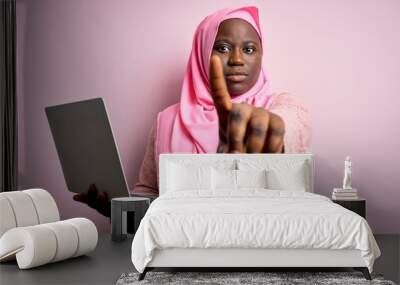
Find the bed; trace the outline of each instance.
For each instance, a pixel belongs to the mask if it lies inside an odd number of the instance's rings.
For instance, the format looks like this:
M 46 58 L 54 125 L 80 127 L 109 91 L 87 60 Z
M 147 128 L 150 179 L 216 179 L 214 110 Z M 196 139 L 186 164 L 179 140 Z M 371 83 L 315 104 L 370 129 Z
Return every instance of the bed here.
M 364 218 L 334 203 L 328 198 L 314 193 L 314 162 L 312 154 L 161 154 L 159 164 L 159 186 L 160 196 L 152 202 L 135 235 L 132 245 L 132 262 L 140 274 L 139 280 L 143 279 L 147 271 L 161 267 L 213 267 L 236 268 L 242 270 L 246 268 L 295 267 L 351 267 L 362 271 L 366 279 L 370 279 L 374 261 L 381 253 L 372 234 L 370 227 Z

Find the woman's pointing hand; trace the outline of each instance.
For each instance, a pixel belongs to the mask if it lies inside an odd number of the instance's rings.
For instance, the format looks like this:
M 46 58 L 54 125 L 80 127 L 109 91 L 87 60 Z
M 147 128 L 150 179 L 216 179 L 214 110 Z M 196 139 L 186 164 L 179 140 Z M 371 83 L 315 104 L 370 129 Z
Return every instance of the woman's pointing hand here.
M 217 152 L 232 153 L 280 153 L 284 152 L 284 136 L 285 126 L 281 117 L 262 108 L 258 107 L 254 107 L 245 103 L 232 103 L 226 84 L 221 61 L 217 55 L 212 55 L 210 65 L 210 87 L 212 96 L 219 120 L 219 136 L 220 140 Z

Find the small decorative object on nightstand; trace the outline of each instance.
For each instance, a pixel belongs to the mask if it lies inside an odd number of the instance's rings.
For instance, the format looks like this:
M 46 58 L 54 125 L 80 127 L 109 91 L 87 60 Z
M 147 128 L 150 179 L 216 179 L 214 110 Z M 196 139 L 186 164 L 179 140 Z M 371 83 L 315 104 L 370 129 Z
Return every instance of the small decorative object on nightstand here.
M 121 241 L 125 240 L 128 233 L 135 233 L 139 225 L 141 220 L 145 214 L 150 204 L 150 198 L 140 197 L 123 197 L 119 198 L 113 198 L 111 202 L 111 212 L 112 234 L 112 241 Z M 133 230 L 131 225 L 127 225 L 128 216 L 133 214 Z
M 345 161 L 344 164 L 344 175 L 342 188 L 334 188 L 332 195 L 332 199 L 341 200 L 357 200 L 358 198 L 358 194 L 357 189 L 353 188 L 352 187 L 352 162 L 350 156 L 347 156 Z
M 358 199 L 346 200 L 332 199 L 333 202 L 338 204 L 345 208 L 354 212 L 358 214 L 364 218 L 366 218 L 366 200 L 361 198 L 356 198 Z
M 345 161 L 344 168 L 343 188 L 344 189 L 352 189 L 351 182 L 352 184 L 352 162 L 350 156 L 347 156 Z

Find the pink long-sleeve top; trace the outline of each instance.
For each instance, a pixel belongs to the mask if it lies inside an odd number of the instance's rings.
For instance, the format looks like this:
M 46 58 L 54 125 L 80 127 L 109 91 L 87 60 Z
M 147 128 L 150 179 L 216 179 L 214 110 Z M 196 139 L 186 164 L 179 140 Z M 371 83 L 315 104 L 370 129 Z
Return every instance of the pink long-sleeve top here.
M 284 137 L 285 153 L 304 153 L 308 151 L 311 141 L 311 125 L 310 114 L 302 102 L 299 98 L 287 93 L 277 93 L 272 95 L 271 102 L 272 102 L 268 111 L 278 115 L 282 118 L 285 124 L 285 132 Z M 158 167 L 155 155 L 155 145 L 157 134 L 157 119 L 151 129 L 148 138 L 147 145 L 143 161 L 142 162 L 138 180 L 133 190 L 133 194 L 138 195 L 152 196 L 154 197 L 158 196 Z

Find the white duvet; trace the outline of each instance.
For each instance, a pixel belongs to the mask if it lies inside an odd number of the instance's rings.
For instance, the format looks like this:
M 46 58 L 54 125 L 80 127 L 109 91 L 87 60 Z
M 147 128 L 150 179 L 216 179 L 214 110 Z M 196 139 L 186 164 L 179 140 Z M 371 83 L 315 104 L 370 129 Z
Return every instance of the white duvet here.
M 132 261 L 136 269 L 141 273 L 152 258 L 154 249 L 175 248 L 275 248 L 330 249 L 359 249 L 367 267 L 371 273 L 374 261 L 380 255 L 380 251 L 372 234 L 370 227 L 364 218 L 334 203 L 326 197 L 311 193 L 296 191 L 285 191 L 254 189 L 242 189 L 238 191 L 220 191 L 216 193 L 212 193 L 193 191 L 186 191 L 167 193 L 159 197 L 151 204 L 136 233 L 132 245 Z

